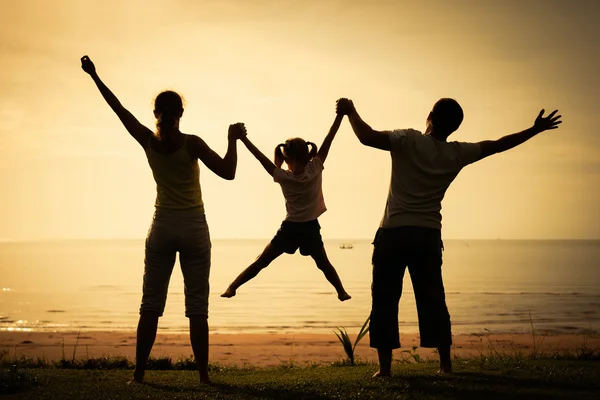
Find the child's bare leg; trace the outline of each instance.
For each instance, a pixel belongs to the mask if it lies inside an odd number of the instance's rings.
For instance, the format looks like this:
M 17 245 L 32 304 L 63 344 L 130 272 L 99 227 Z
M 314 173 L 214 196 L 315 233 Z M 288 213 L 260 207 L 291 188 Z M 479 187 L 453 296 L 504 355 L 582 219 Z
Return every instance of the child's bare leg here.
M 315 261 L 318 267 L 324 274 L 326 278 L 334 287 L 338 293 L 338 297 L 340 301 L 344 301 L 350 299 L 351 297 L 345 290 L 339 277 L 335 269 L 328 259 L 324 248 L 323 246 L 313 254 L 310 255 Z
M 206 383 L 210 383 L 208 372 L 209 338 L 207 316 L 203 315 L 191 315 L 189 318 L 190 334 L 190 338 L 194 356 L 196 360 L 201 382 Z
M 269 264 L 283 253 L 283 251 L 269 243 L 265 248 L 260 256 L 235 279 L 221 296 L 222 297 L 232 297 L 236 295 L 236 290 L 242 285 L 255 277 L 262 269 L 266 268 Z

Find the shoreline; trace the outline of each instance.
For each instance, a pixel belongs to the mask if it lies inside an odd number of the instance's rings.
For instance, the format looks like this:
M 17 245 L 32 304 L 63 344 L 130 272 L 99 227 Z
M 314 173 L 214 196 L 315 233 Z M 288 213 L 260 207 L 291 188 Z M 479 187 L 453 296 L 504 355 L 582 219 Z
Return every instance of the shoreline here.
M 211 333 L 209 337 L 210 343 L 209 358 L 211 363 L 262 366 L 276 366 L 288 363 L 331 363 L 345 359 L 345 353 L 334 332 L 330 334 L 240 333 Z M 11 358 L 42 358 L 48 361 L 57 361 L 61 359 L 79 359 L 122 356 L 135 360 L 135 331 L 37 332 L 16 332 L 0 331 L 0 353 Z M 461 357 L 470 357 L 495 352 L 507 354 L 532 353 L 535 349 L 539 353 L 553 353 L 575 352 L 584 348 L 600 350 L 600 334 L 551 334 L 537 333 L 534 339 L 531 333 L 502 334 L 459 334 L 454 336 L 452 354 Z M 189 357 L 192 353 L 188 334 L 159 332 L 151 355 L 156 358 L 168 357 L 174 360 Z M 402 348 L 394 352 L 394 358 L 401 359 L 417 353 L 422 358 L 437 357 L 433 349 L 419 348 L 419 334 L 402 334 L 401 338 Z M 377 359 L 376 351 L 368 346 L 368 335 L 356 346 L 356 356 L 363 361 L 371 362 Z M 351 340 L 356 339 L 356 333 L 350 333 Z M 413 354 L 413 346 L 418 347 Z

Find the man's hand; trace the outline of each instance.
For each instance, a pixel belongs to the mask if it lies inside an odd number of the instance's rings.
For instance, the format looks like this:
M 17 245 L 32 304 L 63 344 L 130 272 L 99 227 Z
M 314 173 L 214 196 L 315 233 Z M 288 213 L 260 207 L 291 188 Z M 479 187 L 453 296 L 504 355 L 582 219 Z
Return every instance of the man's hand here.
M 228 135 L 228 140 L 237 140 L 247 136 L 247 132 L 244 123 L 237 123 L 229 126 Z
M 354 107 L 353 102 L 349 99 L 345 98 L 341 98 L 336 101 L 336 113 L 342 115 L 347 115 L 353 112 L 354 112 Z
M 86 54 L 85 56 L 81 57 L 81 66 L 84 71 L 90 75 L 94 75 L 96 72 L 94 63 L 91 60 Z
M 542 109 L 539 114 L 534 123 L 533 128 L 539 132 L 542 132 L 548 130 L 557 129 L 559 124 L 563 123 L 560 119 L 562 115 L 554 116 L 559 110 L 555 110 L 546 117 L 542 117 L 545 111 L 546 110 Z

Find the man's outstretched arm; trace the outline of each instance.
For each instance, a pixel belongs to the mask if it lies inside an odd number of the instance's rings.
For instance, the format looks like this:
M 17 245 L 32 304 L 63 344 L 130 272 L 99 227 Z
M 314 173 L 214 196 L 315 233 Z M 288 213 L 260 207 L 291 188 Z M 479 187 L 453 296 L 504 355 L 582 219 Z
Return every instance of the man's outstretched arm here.
M 354 132 L 361 143 L 367 146 L 383 150 L 390 151 L 391 149 L 391 142 L 388 133 L 374 130 L 364 121 L 362 119 L 357 112 L 351 100 L 343 98 L 338 100 L 337 105 L 338 114 L 344 114 L 348 115 L 350 123 Z
M 497 140 L 479 142 L 481 149 L 481 155 L 480 160 L 491 155 L 509 150 L 521 144 L 542 132 L 548 130 L 556 129 L 563 122 L 560 120 L 561 115 L 556 116 L 557 110 L 555 110 L 546 117 L 542 117 L 545 111 L 542 108 L 532 127 L 520 132 L 505 136 Z

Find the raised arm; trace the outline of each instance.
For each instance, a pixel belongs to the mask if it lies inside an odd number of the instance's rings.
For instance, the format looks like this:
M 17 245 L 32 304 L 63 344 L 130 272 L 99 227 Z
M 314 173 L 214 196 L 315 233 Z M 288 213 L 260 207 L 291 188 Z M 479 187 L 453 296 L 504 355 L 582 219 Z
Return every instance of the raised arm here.
M 249 140 L 247 136 L 244 136 L 241 140 L 249 150 L 261 164 L 272 177 L 274 172 L 278 167 L 267 157 Z
M 337 113 L 336 117 L 318 152 L 317 155 L 321 160 L 324 164 L 330 149 L 333 140 L 336 134 L 339 129 L 342 119 L 343 121 L 344 114 L 340 113 Z
M 555 116 L 558 110 L 555 110 L 546 117 L 542 117 L 545 111 L 542 108 L 532 127 L 520 132 L 505 136 L 497 140 L 479 142 L 481 149 L 481 155 L 480 160 L 491 155 L 509 150 L 521 144 L 542 132 L 548 130 L 556 129 L 562 122 L 560 119 L 562 115 Z
M 191 136 L 190 150 L 190 154 L 199 159 L 213 172 L 220 177 L 227 180 L 234 180 L 237 166 L 237 150 L 236 141 L 246 135 L 245 126 L 241 123 L 230 125 L 228 135 L 228 147 L 225 156 L 222 158 L 214 151 L 200 138 L 196 136 Z
M 354 132 L 361 143 L 367 146 L 387 151 L 391 150 L 391 144 L 389 136 L 386 132 L 378 131 L 374 130 L 365 122 L 361 118 L 357 112 L 351 100 L 343 98 L 338 100 L 337 105 L 338 114 L 339 113 L 348 115 L 350 123 Z
M 81 61 L 83 70 L 90 75 L 105 100 L 111 108 L 117 115 L 127 130 L 136 140 L 142 147 L 145 147 L 152 133 L 152 131 L 140 123 L 120 102 L 117 98 L 102 81 L 96 72 L 95 66 L 88 56 L 82 56 Z

